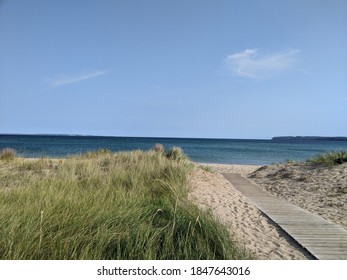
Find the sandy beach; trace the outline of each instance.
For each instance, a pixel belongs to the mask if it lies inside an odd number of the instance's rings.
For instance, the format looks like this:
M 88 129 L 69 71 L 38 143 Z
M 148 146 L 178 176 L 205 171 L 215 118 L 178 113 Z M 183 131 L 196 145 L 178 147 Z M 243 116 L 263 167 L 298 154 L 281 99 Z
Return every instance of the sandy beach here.
M 264 260 L 268 259 L 273 260 L 277 259 L 288 260 L 294 259 L 298 260 L 312 258 L 306 252 L 254 206 L 219 173 L 231 172 L 242 174 L 250 179 L 272 194 L 333 221 L 346 227 L 347 207 L 346 209 L 347 187 L 347 164 L 341 165 L 333 168 L 321 167 L 315 168 L 306 165 L 294 164 L 263 166 L 212 164 L 198 164 L 191 176 L 192 193 L 189 197 L 203 209 L 210 209 L 217 218 L 230 229 L 231 233 L 240 244 L 244 244 L 245 248 L 253 254 L 254 258 Z
M 266 166 L 261 168 L 255 172 L 247 175 L 248 179 L 254 182 L 271 194 L 316 214 L 320 215 L 324 218 L 342 226 L 347 230 L 347 163 L 338 165 L 333 167 L 329 167 L 313 165 L 306 163 L 293 163 L 289 164 L 281 164 Z

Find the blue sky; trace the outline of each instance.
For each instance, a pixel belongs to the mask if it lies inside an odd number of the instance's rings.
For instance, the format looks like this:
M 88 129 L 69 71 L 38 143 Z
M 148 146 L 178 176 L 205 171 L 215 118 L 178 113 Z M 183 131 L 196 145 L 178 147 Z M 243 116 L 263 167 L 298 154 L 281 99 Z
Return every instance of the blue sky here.
M 267 0 L 209 0 L 146 0 L 71 0 L 67 1 L 23 0 L 0 0 L 0 133 L 38 133 L 137 136 L 236 138 L 268 138 L 281 135 L 347 136 L 347 0 L 293 0 L 289 1 Z

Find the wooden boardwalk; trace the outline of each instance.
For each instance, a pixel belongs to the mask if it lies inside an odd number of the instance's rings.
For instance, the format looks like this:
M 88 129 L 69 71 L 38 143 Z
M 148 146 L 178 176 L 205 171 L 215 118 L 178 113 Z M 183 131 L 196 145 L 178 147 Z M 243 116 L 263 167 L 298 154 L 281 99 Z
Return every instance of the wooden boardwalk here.
M 299 207 L 271 195 L 239 174 L 229 173 L 223 173 L 223 176 L 233 184 L 233 186 L 246 196 L 256 207 L 266 215 L 281 228 L 317 259 L 332 260 L 347 260 L 347 231 L 341 226 L 335 224 L 319 216 Z

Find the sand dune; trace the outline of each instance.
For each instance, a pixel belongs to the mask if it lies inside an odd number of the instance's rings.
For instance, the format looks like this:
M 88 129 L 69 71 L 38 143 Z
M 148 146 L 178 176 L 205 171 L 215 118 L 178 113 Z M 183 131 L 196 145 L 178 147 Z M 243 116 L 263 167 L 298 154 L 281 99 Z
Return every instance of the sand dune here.
M 248 176 L 248 178 L 256 183 L 265 190 L 273 195 L 288 201 L 333 222 L 342 226 L 347 229 L 347 163 L 332 167 L 312 165 L 305 163 L 295 163 L 291 164 L 281 164 L 266 166 Z

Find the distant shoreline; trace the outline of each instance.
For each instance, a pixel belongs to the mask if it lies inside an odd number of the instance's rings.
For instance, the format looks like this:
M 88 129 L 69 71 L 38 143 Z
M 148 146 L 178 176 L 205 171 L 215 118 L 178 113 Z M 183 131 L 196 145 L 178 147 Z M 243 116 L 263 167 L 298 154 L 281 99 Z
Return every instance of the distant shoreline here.
M 180 140 L 178 139 L 197 140 L 248 140 L 253 141 L 251 140 L 270 141 L 285 141 L 308 140 L 315 140 L 336 141 L 347 141 L 347 136 L 275 136 L 271 138 L 235 138 L 213 137 L 191 137 L 169 136 L 128 136 L 120 135 L 122 136 L 108 135 L 98 135 L 76 134 L 55 134 L 35 133 L 31 134 L 19 133 L 0 133 L 0 136 L 29 136 L 38 137 L 79 137 L 94 138 L 92 137 L 99 138 L 125 138 L 160 139 L 175 139 Z
M 271 141 L 295 141 L 308 140 L 313 141 L 311 140 L 316 140 L 333 141 L 347 141 L 347 137 L 337 136 L 339 137 L 332 137 L 314 136 L 279 136 L 271 138 Z

